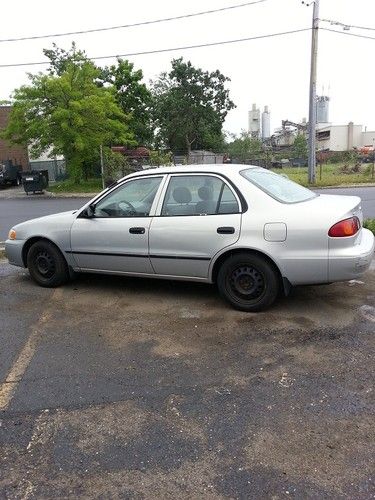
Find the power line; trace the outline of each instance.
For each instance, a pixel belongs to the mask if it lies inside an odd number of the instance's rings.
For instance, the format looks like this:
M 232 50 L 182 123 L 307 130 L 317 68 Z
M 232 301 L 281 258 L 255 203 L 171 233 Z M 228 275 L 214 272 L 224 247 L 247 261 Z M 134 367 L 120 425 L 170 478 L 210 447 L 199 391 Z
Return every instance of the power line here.
M 203 11 L 171 17 L 157 19 L 135 23 L 123 25 L 76 31 L 42 35 L 4 39 L 0 39 L 0 43 L 5 42 L 14 42 L 58 37 L 84 34 L 107 31 L 119 29 L 129 28 L 160 23 L 189 18 L 235 9 L 265 2 L 268 0 L 253 0 L 253 1 L 215 9 Z
M 348 24 L 337 21 L 326 19 L 321 19 L 322 22 L 326 22 L 332 24 L 330 25 L 340 26 L 344 28 L 345 29 L 351 29 L 349 28 L 365 30 L 375 31 L 375 27 L 368 27 L 353 25 Z
M 207 47 L 229 44 L 248 41 L 268 38 L 286 35 L 303 32 L 312 30 L 310 28 L 305 28 L 288 31 L 275 33 L 231 40 L 221 41 L 194 45 L 169 48 L 137 52 L 122 54 L 116 54 L 104 56 L 91 57 L 90 60 L 99 60 L 115 58 L 145 55 L 169 52 L 181 50 L 193 49 Z M 43 65 L 51 64 L 48 60 L 41 62 L 18 63 L 12 64 L 1 64 L 0 68 Z
M 359 34 L 346 32 L 347 31 L 339 31 L 328 28 L 321 27 L 320 29 L 326 31 L 342 35 L 344 35 L 361 38 L 373 40 L 375 40 L 375 37 Z

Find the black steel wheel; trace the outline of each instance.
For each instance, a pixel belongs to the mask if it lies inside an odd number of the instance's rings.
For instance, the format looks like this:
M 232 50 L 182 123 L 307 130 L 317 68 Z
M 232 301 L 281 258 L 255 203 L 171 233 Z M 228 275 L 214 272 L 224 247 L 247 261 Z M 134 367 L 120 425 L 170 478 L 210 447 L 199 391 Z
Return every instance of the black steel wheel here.
M 27 265 L 31 276 L 35 282 L 44 287 L 56 287 L 66 282 L 69 278 L 69 272 L 67 264 L 63 256 L 57 247 L 49 241 L 41 240 L 33 244 L 30 248 L 27 255 Z
M 258 255 L 250 253 L 242 253 L 232 255 L 222 264 L 218 274 L 217 281 L 218 288 L 221 295 L 237 309 L 250 312 L 255 312 L 268 308 L 275 300 L 279 290 L 279 281 L 277 273 L 271 264 L 264 258 Z

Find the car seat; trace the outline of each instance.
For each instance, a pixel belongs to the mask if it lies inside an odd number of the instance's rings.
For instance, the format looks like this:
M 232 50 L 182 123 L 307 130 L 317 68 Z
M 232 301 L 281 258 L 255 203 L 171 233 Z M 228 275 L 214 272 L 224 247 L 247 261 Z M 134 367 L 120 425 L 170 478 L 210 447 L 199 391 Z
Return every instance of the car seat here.
M 210 187 L 206 186 L 201 186 L 198 190 L 198 195 L 201 200 L 196 205 L 195 210 L 197 214 L 216 214 L 216 202 L 212 200 L 213 196 L 213 191 Z

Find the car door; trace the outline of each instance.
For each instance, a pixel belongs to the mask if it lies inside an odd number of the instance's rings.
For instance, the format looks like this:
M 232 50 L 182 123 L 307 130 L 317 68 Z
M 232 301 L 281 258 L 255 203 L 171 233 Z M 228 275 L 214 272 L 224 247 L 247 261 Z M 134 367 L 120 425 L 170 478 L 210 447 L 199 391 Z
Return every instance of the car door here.
M 151 262 L 156 274 L 162 275 L 207 278 L 210 262 L 214 255 L 222 249 L 235 243 L 239 239 L 241 220 L 241 205 L 238 195 L 225 180 L 214 174 L 184 174 L 171 175 L 168 179 L 155 216 L 151 223 L 149 239 L 150 256 Z
M 85 211 L 78 216 L 71 228 L 71 251 L 78 266 L 81 270 L 111 272 L 124 272 L 154 274 L 148 254 L 148 243 L 151 215 L 155 209 L 157 200 L 160 194 L 163 176 L 142 176 L 134 179 L 130 179 L 99 200 L 93 207 L 93 213 L 88 218 Z

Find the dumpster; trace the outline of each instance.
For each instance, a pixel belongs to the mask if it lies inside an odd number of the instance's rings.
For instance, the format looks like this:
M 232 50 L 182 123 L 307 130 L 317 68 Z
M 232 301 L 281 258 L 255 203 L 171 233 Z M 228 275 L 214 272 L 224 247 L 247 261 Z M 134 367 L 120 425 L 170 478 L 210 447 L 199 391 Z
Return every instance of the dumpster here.
M 49 183 L 48 170 L 42 170 L 38 171 L 34 170 L 23 172 L 22 177 L 22 181 L 25 191 L 27 195 L 31 192 L 35 194 L 36 193 L 43 193 L 45 188 L 48 186 Z

